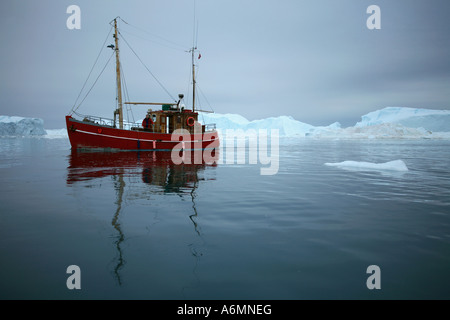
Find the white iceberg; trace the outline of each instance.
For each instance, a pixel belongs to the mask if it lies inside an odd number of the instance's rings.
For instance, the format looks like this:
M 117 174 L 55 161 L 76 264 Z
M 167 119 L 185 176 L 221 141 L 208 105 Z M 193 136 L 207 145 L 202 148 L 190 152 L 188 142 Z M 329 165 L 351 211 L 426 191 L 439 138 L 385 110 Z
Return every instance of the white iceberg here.
M 375 111 L 362 116 L 361 121 L 356 123 L 355 126 L 341 129 L 336 129 L 329 127 L 317 128 L 310 135 L 316 138 L 369 139 L 450 139 L 450 110 L 442 110 L 420 109 L 401 107 L 388 107 Z
M 353 170 L 370 171 L 399 171 L 403 172 L 408 171 L 406 164 L 401 160 L 396 160 L 383 163 L 362 162 L 360 161 L 345 161 L 337 163 L 325 163 L 326 166 L 331 166 L 336 167 Z
M 296 120 L 290 116 L 286 116 L 272 117 L 258 120 L 248 121 L 246 118 L 236 114 L 205 114 L 203 113 L 199 115 L 199 121 L 203 124 L 216 124 L 216 128 L 223 132 L 226 130 L 236 130 L 240 129 L 244 131 L 250 130 L 250 129 L 258 131 L 260 129 L 265 129 L 269 131 L 272 129 L 279 129 L 279 136 L 304 136 L 316 128 L 313 126 Z
M 422 128 L 428 131 L 435 132 L 450 132 L 450 110 L 439 110 L 423 109 L 400 107 L 388 107 L 369 113 L 362 117 L 360 122 L 356 123 L 355 127 L 362 127 L 378 125 L 388 123 L 395 124 L 399 124 L 409 128 Z
M 44 120 L 37 118 L 29 118 L 14 116 L 0 116 L 0 136 L 39 136 L 46 135 L 46 132 L 44 128 Z

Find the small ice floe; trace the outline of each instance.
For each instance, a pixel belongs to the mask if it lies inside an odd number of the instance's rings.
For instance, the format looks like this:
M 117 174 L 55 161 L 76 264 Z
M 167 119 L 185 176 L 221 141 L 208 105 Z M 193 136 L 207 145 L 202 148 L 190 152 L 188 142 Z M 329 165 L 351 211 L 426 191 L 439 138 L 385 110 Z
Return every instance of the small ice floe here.
M 351 161 L 345 161 L 337 163 L 326 163 L 324 165 L 337 167 L 345 169 L 355 170 L 362 171 L 397 171 L 401 172 L 408 171 L 406 164 L 401 160 L 396 160 L 383 163 L 373 163 L 369 162 Z

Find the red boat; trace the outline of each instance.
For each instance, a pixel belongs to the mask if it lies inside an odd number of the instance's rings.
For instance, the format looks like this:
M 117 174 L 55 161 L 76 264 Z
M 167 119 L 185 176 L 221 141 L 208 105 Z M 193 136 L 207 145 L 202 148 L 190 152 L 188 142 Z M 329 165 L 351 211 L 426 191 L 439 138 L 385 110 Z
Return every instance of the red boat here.
M 192 55 L 192 68 L 193 92 L 192 109 L 186 109 L 182 103 L 184 96 L 180 93 L 178 102 L 165 103 L 143 102 L 122 102 L 122 84 L 118 42 L 119 36 L 117 18 L 113 20 L 115 45 L 107 46 L 115 52 L 116 60 L 117 99 L 118 105 L 113 119 L 78 114 L 73 107 L 70 114 L 66 116 L 66 126 L 72 149 L 77 150 L 140 151 L 153 151 L 194 150 L 217 149 L 220 143 L 218 134 L 214 124 L 201 125 L 198 120 L 198 113 L 195 109 L 195 97 L 196 89 L 194 56 L 195 46 L 190 51 Z M 147 115 L 148 123 L 126 122 L 123 118 L 123 104 L 138 105 L 161 106 L 161 110 L 148 109 Z M 210 111 L 198 110 L 204 112 Z
M 87 116 L 80 120 L 76 119 L 70 115 L 66 116 L 66 122 L 68 134 L 72 149 L 87 150 L 100 150 L 119 151 L 123 150 L 134 151 L 151 151 L 196 150 L 215 149 L 219 147 L 219 138 L 216 130 L 206 130 L 207 126 L 197 125 L 197 119 L 193 127 L 183 128 L 182 124 L 179 129 L 183 129 L 185 133 L 182 131 L 175 131 L 176 126 L 170 126 L 167 131 L 164 125 L 160 124 L 162 118 L 168 121 L 170 119 L 183 121 L 183 118 L 196 119 L 197 114 L 190 111 L 186 113 L 175 111 L 171 112 L 163 111 L 156 111 L 152 114 L 156 114 L 159 119 L 150 130 L 131 126 L 120 128 L 114 127 L 114 121 L 97 117 Z

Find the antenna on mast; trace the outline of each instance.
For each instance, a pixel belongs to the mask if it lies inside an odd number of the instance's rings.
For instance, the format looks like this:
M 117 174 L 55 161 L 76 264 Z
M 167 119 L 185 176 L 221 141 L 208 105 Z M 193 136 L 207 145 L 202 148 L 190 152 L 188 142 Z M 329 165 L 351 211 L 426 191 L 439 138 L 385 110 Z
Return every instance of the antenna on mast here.
M 190 50 L 192 54 L 192 69 L 193 87 L 193 96 L 192 111 L 195 112 L 195 98 L 196 88 L 195 71 L 194 53 L 197 48 L 196 47 L 192 47 L 192 49 Z
M 192 47 L 190 51 L 192 55 L 192 74 L 193 86 L 192 111 L 195 112 L 195 97 L 196 89 L 195 70 L 195 64 L 194 55 L 195 51 L 197 48 L 196 44 L 197 40 L 196 29 L 195 23 L 196 25 L 196 1 L 194 0 L 194 12 L 193 31 L 193 38 Z

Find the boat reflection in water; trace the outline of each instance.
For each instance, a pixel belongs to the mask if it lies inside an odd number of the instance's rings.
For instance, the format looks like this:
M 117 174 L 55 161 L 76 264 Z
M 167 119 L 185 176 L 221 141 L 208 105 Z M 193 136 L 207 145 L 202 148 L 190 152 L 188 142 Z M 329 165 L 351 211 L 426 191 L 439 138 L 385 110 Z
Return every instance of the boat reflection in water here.
M 215 180 L 214 177 L 205 177 L 203 173 L 206 168 L 213 168 L 217 166 L 218 152 L 215 153 L 213 159 L 207 163 L 194 164 L 194 153 L 183 154 L 184 164 L 175 164 L 171 158 L 171 152 L 156 151 L 142 152 L 88 152 L 72 151 L 69 157 L 67 180 L 69 186 L 80 184 L 90 187 L 86 182 L 111 176 L 116 194 L 115 207 L 112 216 L 111 224 L 116 234 L 114 244 L 117 251 L 117 257 L 114 262 L 114 275 L 119 285 L 122 284 L 120 272 L 125 263 L 121 245 L 126 238 L 121 226 L 119 218 L 124 200 L 151 199 L 151 195 L 177 194 L 183 197 L 189 197 L 192 202 L 192 213 L 189 217 L 194 227 L 195 232 L 200 236 L 199 228 L 195 219 L 198 215 L 195 202 L 196 192 L 199 181 Z M 126 183 L 132 191 L 125 194 Z M 195 250 L 192 255 L 196 256 Z

